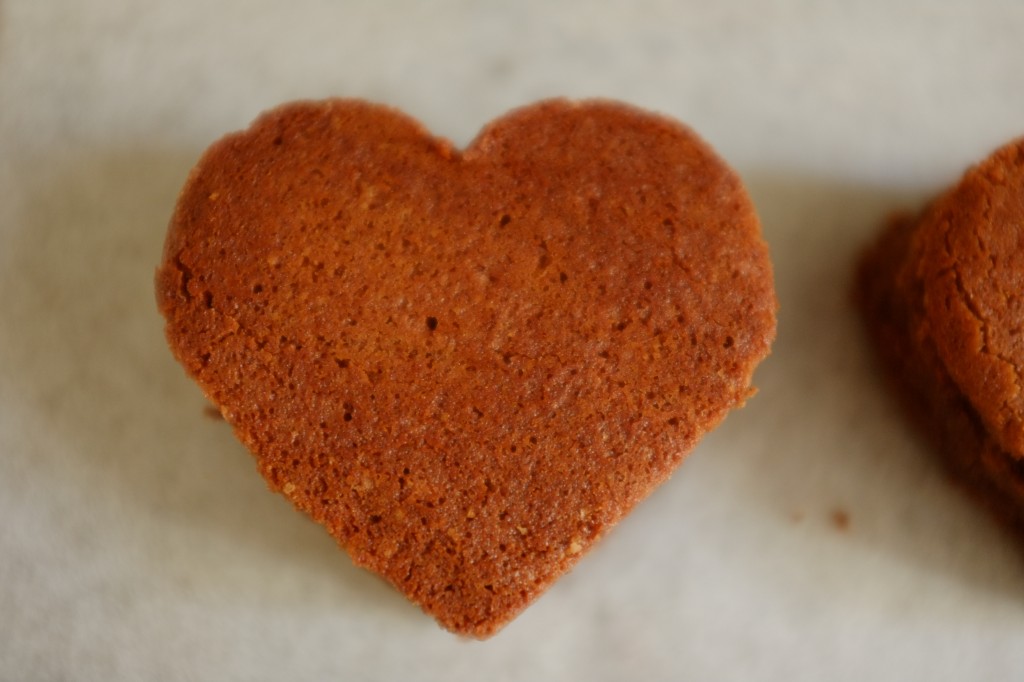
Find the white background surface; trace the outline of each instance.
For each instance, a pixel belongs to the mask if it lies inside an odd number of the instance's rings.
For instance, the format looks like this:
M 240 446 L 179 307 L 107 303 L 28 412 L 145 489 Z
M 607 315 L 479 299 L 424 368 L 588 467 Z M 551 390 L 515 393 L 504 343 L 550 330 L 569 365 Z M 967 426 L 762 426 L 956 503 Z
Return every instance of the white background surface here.
M 889 211 L 914 206 L 1002 142 L 1024 131 L 1024 2 L 1002 1 L 548 2 L 172 2 L 0 0 L 0 680 L 282 679 L 295 680 L 1010 680 L 1024 677 L 1024 550 L 949 484 L 887 396 L 848 301 L 852 261 Z M 355 568 L 326 534 L 267 491 L 250 458 L 222 423 L 203 417 L 204 400 L 166 351 L 151 285 L 167 219 L 189 168 L 207 144 L 283 100 L 331 95 L 364 97 L 399 106 L 460 145 L 506 109 L 552 95 L 614 97 L 667 113 L 692 125 L 742 174 L 758 207 L 775 262 L 781 309 L 776 351 L 757 373 L 761 394 L 702 443 L 680 470 L 547 595 L 490 642 L 466 642 L 446 633 L 378 579 Z

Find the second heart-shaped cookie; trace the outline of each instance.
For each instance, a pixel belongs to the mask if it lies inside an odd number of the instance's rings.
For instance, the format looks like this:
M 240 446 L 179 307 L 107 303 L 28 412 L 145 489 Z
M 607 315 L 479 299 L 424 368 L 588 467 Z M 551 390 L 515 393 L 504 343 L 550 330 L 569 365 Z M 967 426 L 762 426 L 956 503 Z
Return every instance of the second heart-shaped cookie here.
M 357 101 L 335 100 L 285 105 L 211 147 L 190 176 L 174 213 L 156 283 L 171 349 L 248 446 L 268 484 L 328 529 L 358 563 L 383 576 L 454 632 L 489 636 L 529 603 L 674 470 L 698 439 L 750 395 L 752 370 L 767 355 L 775 328 L 775 299 L 768 255 L 752 206 L 737 176 L 689 130 L 667 119 L 615 103 L 550 101 L 519 110 L 493 123 L 462 153 L 395 110 Z

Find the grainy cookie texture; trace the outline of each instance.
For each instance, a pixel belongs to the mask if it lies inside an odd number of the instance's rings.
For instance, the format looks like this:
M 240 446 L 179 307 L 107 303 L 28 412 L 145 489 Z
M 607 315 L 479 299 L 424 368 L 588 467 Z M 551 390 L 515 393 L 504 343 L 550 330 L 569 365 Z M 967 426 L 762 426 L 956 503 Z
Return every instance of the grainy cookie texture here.
M 699 438 L 751 395 L 751 375 L 774 339 L 776 304 L 768 255 L 752 205 L 736 175 L 688 129 L 667 119 L 616 103 L 548 101 L 512 112 L 488 126 L 461 152 L 393 109 L 355 100 L 287 104 L 210 147 L 187 180 L 172 219 L 155 284 L 172 351 L 253 453 L 268 484 L 329 530 L 358 564 L 378 573 L 454 632 L 485 638 L 495 632 L 561 575 L 628 511 L 668 477 Z
M 918 218 L 895 217 L 862 259 L 858 275 L 859 302 L 871 333 L 910 414 L 925 431 L 956 476 L 1006 522 L 1024 532 L 1024 282 L 1024 139 L 1009 144 L 967 172 L 961 181 L 933 201 Z

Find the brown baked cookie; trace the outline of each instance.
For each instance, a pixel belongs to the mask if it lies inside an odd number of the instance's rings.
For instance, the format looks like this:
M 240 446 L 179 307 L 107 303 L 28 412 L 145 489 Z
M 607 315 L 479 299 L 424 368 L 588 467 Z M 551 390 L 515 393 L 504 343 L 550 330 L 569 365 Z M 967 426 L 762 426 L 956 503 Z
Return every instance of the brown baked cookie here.
M 172 218 L 156 286 L 171 349 L 255 456 L 268 484 L 328 529 L 358 564 L 380 574 L 454 632 L 486 638 L 515 616 L 672 472 L 699 438 L 751 395 L 751 374 L 774 338 L 776 304 L 768 255 L 752 205 L 736 175 L 693 133 L 668 119 L 615 103 L 550 101 L 515 111 L 490 125 L 461 153 L 397 111 L 365 102 L 338 100 L 286 105 L 210 147 L 190 176 Z
M 896 218 L 863 257 L 858 274 L 859 301 L 870 330 L 911 414 L 931 439 L 954 473 L 1005 520 L 1024 531 L 1024 394 L 1021 387 L 1024 358 L 1024 139 L 1003 148 L 965 174 L 961 181 L 930 204 L 918 218 Z

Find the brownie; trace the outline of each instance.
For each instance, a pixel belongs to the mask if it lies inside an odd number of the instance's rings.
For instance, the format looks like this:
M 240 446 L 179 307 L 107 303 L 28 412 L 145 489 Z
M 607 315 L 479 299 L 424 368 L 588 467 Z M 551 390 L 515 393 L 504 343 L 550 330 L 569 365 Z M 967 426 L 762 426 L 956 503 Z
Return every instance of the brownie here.
M 960 181 L 929 204 L 918 217 L 895 216 L 860 261 L 857 280 L 858 301 L 874 343 L 909 414 L 928 437 L 954 476 L 1009 525 L 1024 531 L 1024 445 L 1022 377 L 1024 363 L 1024 139 L 1010 143 L 967 172 Z
M 155 284 L 171 350 L 254 456 L 267 483 L 330 532 L 358 564 L 380 574 L 454 633 L 489 637 L 547 588 L 674 470 L 703 434 L 753 394 L 750 377 L 774 338 L 776 303 L 769 257 L 754 209 L 738 177 L 695 134 L 673 120 L 617 103 L 548 101 L 514 111 L 492 123 L 463 151 L 429 134 L 420 124 L 391 108 L 359 101 L 333 100 L 286 104 L 211 146 L 191 173 L 174 210 Z

